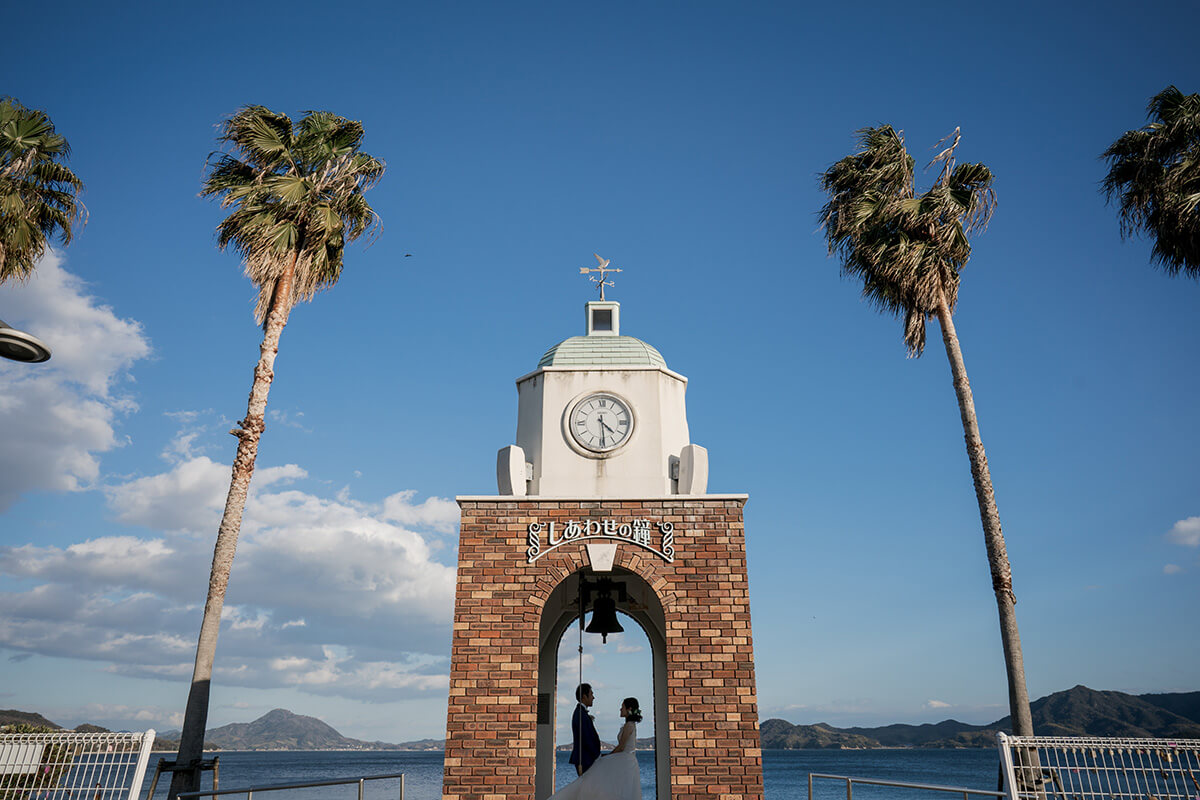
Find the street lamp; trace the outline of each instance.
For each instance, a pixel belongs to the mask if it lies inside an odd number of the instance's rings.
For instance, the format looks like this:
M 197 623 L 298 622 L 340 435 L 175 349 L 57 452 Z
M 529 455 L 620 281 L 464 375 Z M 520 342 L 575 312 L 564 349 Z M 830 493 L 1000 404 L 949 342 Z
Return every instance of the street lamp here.
M 51 357 L 51 352 L 48 346 L 32 335 L 8 326 L 4 321 L 0 319 L 0 356 L 11 360 L 32 363 L 38 363 L 46 361 Z

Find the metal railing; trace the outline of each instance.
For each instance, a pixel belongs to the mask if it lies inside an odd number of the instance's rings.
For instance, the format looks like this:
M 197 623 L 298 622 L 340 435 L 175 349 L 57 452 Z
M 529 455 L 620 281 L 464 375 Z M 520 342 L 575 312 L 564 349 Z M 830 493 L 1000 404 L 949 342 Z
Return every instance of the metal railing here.
M 400 782 L 398 800 L 404 800 L 404 772 L 345 779 L 285 784 L 277 784 L 217 790 L 202 790 L 191 792 L 182 792 L 177 795 L 182 800 L 195 800 L 233 794 L 244 794 L 247 800 L 253 800 L 255 792 L 263 792 L 358 784 L 358 800 L 365 800 L 365 785 L 367 781 L 394 779 L 399 778 Z
M 1006 772 L 1006 785 L 1013 790 L 1009 796 L 1015 800 L 1037 800 L 1051 795 L 1074 800 L 1191 800 L 1200 796 L 1200 740 L 1136 738 L 1011 736 L 1000 732 L 998 738 L 1002 767 Z
M 853 784 L 858 784 L 942 792 L 962 795 L 963 800 L 969 800 L 972 795 L 995 798 L 1006 798 L 1006 793 L 999 791 L 980 790 L 961 787 L 954 787 L 855 777 L 815 773 L 808 773 L 808 800 L 814 800 L 814 779 L 825 779 L 845 781 L 846 785 L 846 800 L 853 800 Z
M 142 784 L 155 736 L 153 729 L 142 733 L 84 733 L 67 731 L 21 734 L 0 734 L 0 800 L 21 800 L 35 797 L 47 800 L 135 800 Z

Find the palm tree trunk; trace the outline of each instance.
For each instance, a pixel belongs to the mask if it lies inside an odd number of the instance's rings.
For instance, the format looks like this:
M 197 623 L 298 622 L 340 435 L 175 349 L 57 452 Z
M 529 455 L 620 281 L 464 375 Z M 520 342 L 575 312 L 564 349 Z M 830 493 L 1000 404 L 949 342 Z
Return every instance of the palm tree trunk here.
M 1033 736 L 1033 728 L 1023 664 L 1023 659 L 1015 611 L 1015 597 L 1012 590 L 1011 570 L 1002 531 L 986 456 L 980 434 L 967 373 L 950 311 L 943 296 L 938 306 L 937 313 L 956 391 L 983 529 L 993 587 L 996 596 L 1008 683 L 1009 700 L 1013 733 L 1020 736 Z
M 231 433 L 239 438 L 228 495 L 216 542 L 206 603 L 198 642 L 193 676 L 186 707 L 176 765 L 183 768 L 173 773 L 168 799 L 173 800 L 181 793 L 200 790 L 200 769 L 209 703 L 211 677 L 225 594 L 235 553 L 250 483 L 255 467 L 259 440 L 265 427 L 265 412 L 279 340 L 291 309 L 297 250 L 276 286 L 271 309 L 267 317 L 260 353 L 249 398 L 247 415 Z

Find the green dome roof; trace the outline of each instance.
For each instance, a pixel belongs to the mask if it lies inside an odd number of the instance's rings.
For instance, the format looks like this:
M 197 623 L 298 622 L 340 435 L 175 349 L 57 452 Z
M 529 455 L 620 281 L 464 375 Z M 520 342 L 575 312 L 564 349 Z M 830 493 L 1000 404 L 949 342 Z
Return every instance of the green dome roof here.
M 571 337 L 550 348 L 539 361 L 538 367 L 555 366 L 566 366 L 579 367 L 588 366 L 607 367 L 628 365 L 639 366 L 650 366 L 666 368 L 666 362 L 657 349 L 642 340 L 627 336 L 592 335 Z

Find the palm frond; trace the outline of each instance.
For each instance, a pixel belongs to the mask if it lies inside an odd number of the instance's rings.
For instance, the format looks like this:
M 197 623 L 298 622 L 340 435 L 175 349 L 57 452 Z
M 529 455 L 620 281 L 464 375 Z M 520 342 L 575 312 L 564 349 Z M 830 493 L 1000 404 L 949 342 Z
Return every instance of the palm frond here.
M 1154 238 L 1151 259 L 1169 274 L 1183 273 L 1200 280 L 1200 174 L 1200 94 L 1184 95 L 1176 86 L 1168 86 L 1150 99 L 1147 110 L 1149 121 L 1143 128 L 1125 132 L 1101 154 L 1110 167 L 1100 186 L 1109 203 L 1118 202 L 1121 238 L 1144 234 Z
M 220 248 L 234 247 L 242 257 L 248 278 L 260 289 L 254 317 L 261 325 L 277 297 L 276 284 L 287 268 L 294 266 L 292 302 L 311 299 L 317 291 L 335 285 L 341 273 L 345 244 L 379 228 L 379 219 L 362 194 L 382 177 L 385 163 L 359 150 L 364 134 L 362 124 L 325 111 L 309 111 L 295 125 L 289 117 L 258 106 L 247 106 L 225 121 L 221 138 L 231 149 L 212 159 L 201 195 L 220 197 L 222 206 L 234 209 L 217 228 L 217 243 Z
M 79 199 L 84 184 L 64 163 L 71 150 L 67 141 L 56 129 L 46 112 L 26 108 L 13 98 L 0 98 L 0 283 L 27 278 L 55 235 L 65 245 L 71 242 L 76 230 L 87 223 L 87 210 Z
M 943 302 L 952 312 L 956 305 L 960 272 L 972 254 L 967 232 L 985 227 L 996 206 L 990 169 L 981 164 L 954 164 L 954 153 L 961 138 L 958 129 L 951 135 L 955 140 L 930 163 L 944 166 L 933 187 L 921 194 L 916 194 L 912 157 L 906 152 L 902 136 L 888 125 L 858 131 L 859 151 L 833 164 L 820 178 L 828 199 L 820 212 L 829 252 L 840 257 L 843 273 L 862 280 L 864 298 L 882 311 L 896 315 L 904 321 L 904 340 L 911 356 L 920 356 L 925 344 L 925 323 Z

